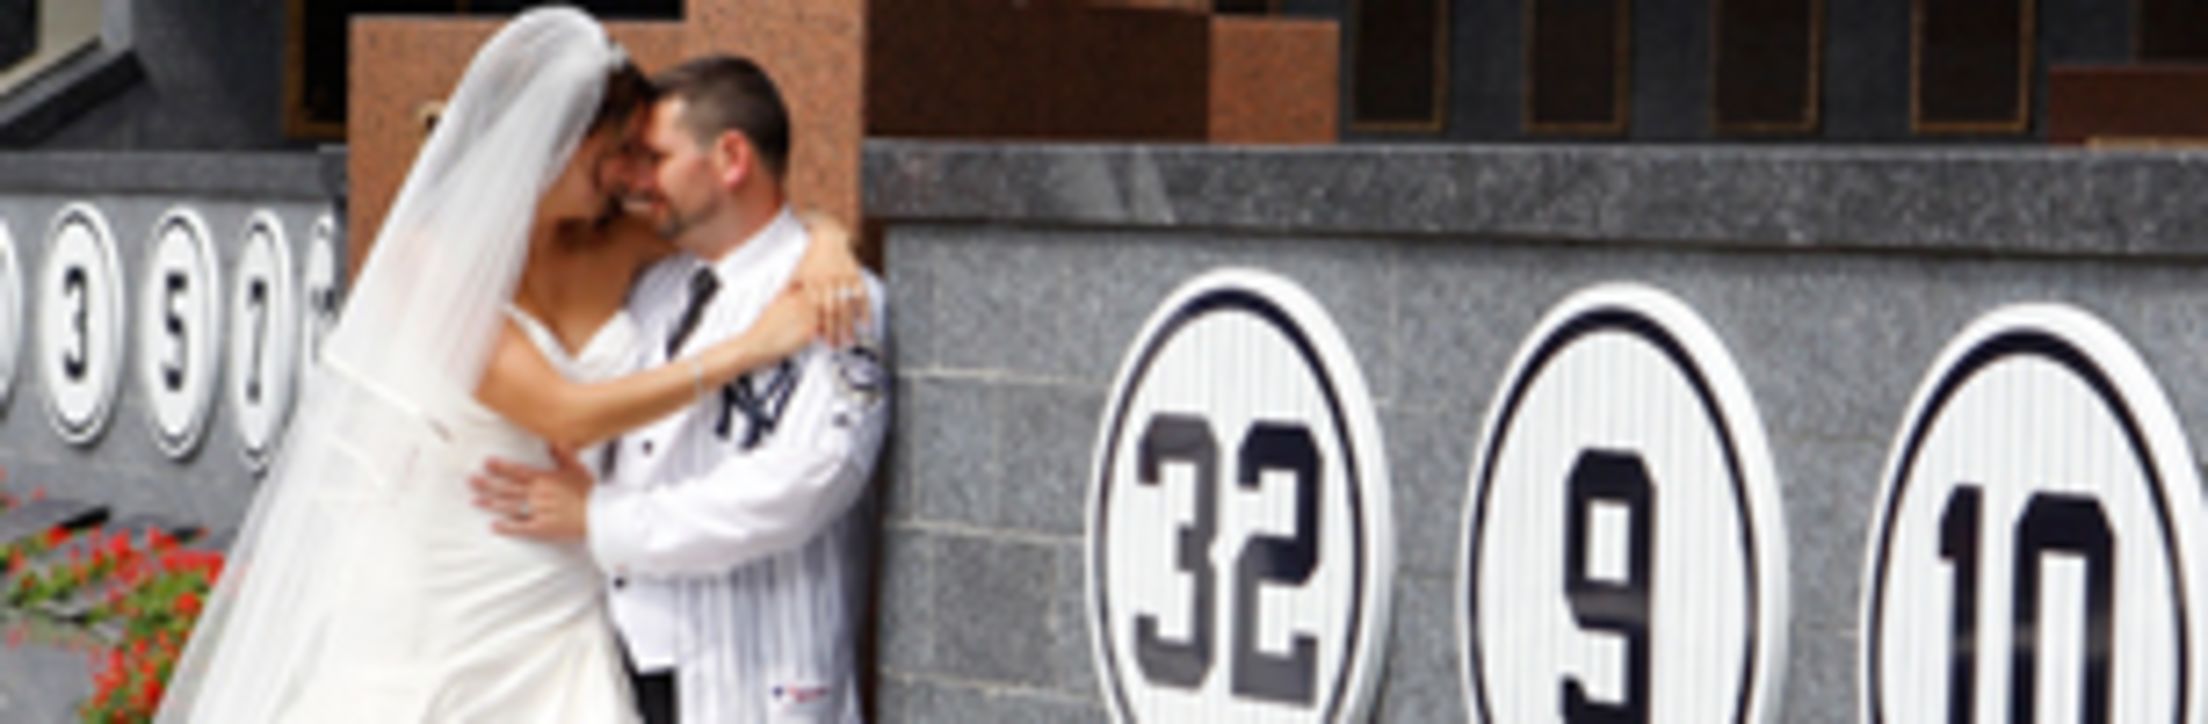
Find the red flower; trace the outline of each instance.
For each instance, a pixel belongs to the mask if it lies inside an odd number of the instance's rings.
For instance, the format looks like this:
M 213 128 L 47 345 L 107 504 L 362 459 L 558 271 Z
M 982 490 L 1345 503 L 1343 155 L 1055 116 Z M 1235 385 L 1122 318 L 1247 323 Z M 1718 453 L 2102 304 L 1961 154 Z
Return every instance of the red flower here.
M 44 536 L 44 542 L 48 548 L 58 547 L 69 539 L 69 532 L 59 527 L 55 527 L 47 530 Z
M 148 531 L 149 548 L 158 553 L 166 553 L 175 549 L 178 544 L 176 539 L 161 529 L 155 528 Z
M 190 590 L 178 594 L 174 602 L 175 609 L 180 615 L 190 618 L 196 618 L 201 610 L 202 603 L 198 595 Z

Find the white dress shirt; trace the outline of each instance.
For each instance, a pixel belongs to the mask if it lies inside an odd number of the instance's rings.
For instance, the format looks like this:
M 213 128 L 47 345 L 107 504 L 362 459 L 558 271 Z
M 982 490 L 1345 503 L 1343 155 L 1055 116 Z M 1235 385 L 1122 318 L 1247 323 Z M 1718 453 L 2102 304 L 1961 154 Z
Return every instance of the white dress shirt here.
M 857 721 L 852 620 L 864 601 L 863 516 L 855 514 L 888 423 L 881 284 L 868 276 L 872 313 L 851 350 L 815 344 L 775 367 L 758 370 L 725 388 L 710 388 L 696 405 L 621 437 L 614 471 L 589 502 L 589 549 L 611 579 L 611 614 L 639 671 L 676 671 L 680 715 L 685 722 Z M 807 247 L 807 231 L 785 208 L 771 223 L 725 257 L 709 264 L 685 255 L 658 264 L 641 278 L 628 306 L 642 331 L 638 364 L 666 364 L 665 342 L 688 303 L 690 278 L 698 268 L 711 268 L 721 285 L 676 357 L 733 337 L 749 327 L 787 284 Z M 749 385 L 748 398 L 734 388 Z

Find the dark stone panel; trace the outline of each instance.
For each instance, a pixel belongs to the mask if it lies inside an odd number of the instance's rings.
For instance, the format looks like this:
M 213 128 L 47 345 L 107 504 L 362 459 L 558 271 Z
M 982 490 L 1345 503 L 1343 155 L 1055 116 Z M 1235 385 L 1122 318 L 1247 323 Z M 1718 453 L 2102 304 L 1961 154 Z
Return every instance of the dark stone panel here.
M 1719 0 L 1715 6 L 1712 121 L 1720 134 L 1815 133 L 1817 86 L 1821 79 L 1812 75 L 1818 65 L 1818 36 L 1822 34 L 1823 0 Z
M 2138 0 L 2139 26 L 2138 59 L 2145 61 L 2196 61 L 2208 59 L 2208 8 L 2208 4 L 2193 0 Z
M 1903 139 L 1909 136 L 1909 88 L 1911 20 L 1911 0 L 1838 0 L 1828 3 L 1825 33 L 1823 136 L 1829 140 Z
M 1350 102 L 1352 124 L 1360 126 L 1431 126 L 1437 121 L 1447 94 L 1443 84 L 1447 29 L 1439 26 L 1448 0 L 1364 0 L 1354 5 L 1356 14 L 1348 21 L 1350 56 L 1346 66 L 1353 77 Z
M 31 55 L 37 48 L 39 16 L 37 0 L 0 0 L 0 68 L 5 68 Z
M 1633 30 L 1630 44 L 1629 119 L 1633 140 L 1692 140 L 1710 136 L 1711 80 L 1711 2 L 1707 0 L 1634 0 L 1631 11 Z
M 1527 0 L 1531 8 L 1527 29 L 1529 47 L 1528 97 L 1530 130 L 1539 133 L 1579 135 L 1615 135 L 1626 130 L 1628 109 L 1621 104 L 1623 86 L 1631 81 L 1628 23 L 1632 7 L 1628 0 Z
M 2027 75 L 2032 69 L 2023 44 L 2035 40 L 2026 30 L 2032 0 L 1916 0 L 1918 14 L 1915 91 L 1917 133 L 2015 133 L 2024 129 L 2015 127 L 2028 120 Z

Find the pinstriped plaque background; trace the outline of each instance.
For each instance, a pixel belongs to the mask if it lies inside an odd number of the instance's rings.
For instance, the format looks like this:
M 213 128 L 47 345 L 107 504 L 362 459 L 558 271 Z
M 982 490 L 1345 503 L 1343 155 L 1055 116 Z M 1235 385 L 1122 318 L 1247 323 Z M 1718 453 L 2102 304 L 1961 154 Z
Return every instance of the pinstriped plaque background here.
M 1334 721 L 1357 718 L 1367 705 L 1388 628 L 1394 539 L 1385 453 L 1365 382 L 1343 337 L 1317 302 L 1288 279 L 1255 270 L 1227 269 L 1192 279 L 1158 308 L 1128 353 L 1107 406 L 1090 495 L 1088 540 L 1089 614 L 1094 649 L 1105 695 L 1121 721 Z M 1169 458 L 1146 484 L 1139 464 L 1147 430 L 1166 416 L 1193 422 L 1208 432 L 1217 454 L 1210 487 L 1216 496 L 1208 537 L 1198 498 L 1203 475 L 1185 456 Z M 1280 468 L 1252 469 L 1249 444 L 1260 426 L 1307 430 L 1317 456 L 1312 482 L 1317 530 L 1300 530 L 1295 476 Z M 1314 543 L 1317 564 L 1300 584 L 1271 579 L 1252 587 L 1236 585 L 1243 565 L 1262 566 L 1252 542 L 1298 538 Z M 1254 674 L 1236 652 L 1240 629 L 1254 636 L 1255 654 L 1270 658 L 1288 657 L 1300 640 L 1314 652 L 1308 686 Z M 1173 656 L 1200 674 L 1178 682 L 1147 664 L 1137 620 L 1150 618 L 1167 647 L 1204 652 Z M 1302 690 L 1301 700 L 1276 694 Z
M 1468 712 L 1476 722 L 1562 722 L 1564 691 L 1575 683 L 1596 706 L 1632 711 L 1656 722 L 1758 722 L 1775 720 L 1777 675 L 1786 648 L 1788 565 L 1778 482 L 1758 412 L 1728 351 L 1695 312 L 1665 292 L 1641 285 L 1604 284 L 1576 293 L 1553 309 L 1522 345 L 1490 408 L 1471 477 L 1459 605 Z M 1638 585 L 1647 592 L 1645 608 L 1621 612 L 1575 600 L 1569 593 L 1567 551 L 1573 544 L 1568 489 L 1589 455 L 1635 460 L 1645 471 L 1651 502 L 1644 518 L 1596 504 L 1580 533 L 1588 558 L 1587 577 L 1605 586 Z M 1635 700 L 1628 630 L 1645 636 L 1645 699 Z M 1630 571 L 1635 526 L 1647 526 L 1647 568 Z M 1624 624 L 1587 625 L 1593 618 L 1624 618 Z
M 2056 721 L 2197 722 L 2201 714 L 2203 629 L 2198 617 L 2201 497 L 2194 461 L 2173 408 L 2142 359 L 2114 329 L 2074 307 L 2022 304 L 1990 312 L 1958 334 L 1927 373 L 1895 438 L 1866 552 L 1862 671 L 1865 721 L 1897 723 L 1947 719 L 1960 703 L 1974 721 L 2009 721 L 2022 705 Z M 2031 509 L 2051 503 L 2097 509 L 2108 531 L 2108 554 L 2098 558 L 2058 545 L 2024 556 Z M 2105 666 L 2106 696 L 2097 706 L 2087 700 L 2095 665 Z M 2095 606 L 2089 593 L 2097 569 L 2109 576 L 2106 605 Z M 2072 515 L 2059 532 L 2073 536 L 2089 532 L 2086 518 Z M 2099 646 L 2091 643 L 2094 619 L 2107 619 L 2110 637 Z M 2026 596 L 2037 602 L 2036 622 L 2017 617 Z M 2020 677 L 2012 667 L 2024 655 L 2035 659 L 2030 675 Z M 2038 573 L 2036 596 L 2017 580 L 2026 570 Z M 1977 499 L 1975 515 L 1957 505 L 1969 496 Z

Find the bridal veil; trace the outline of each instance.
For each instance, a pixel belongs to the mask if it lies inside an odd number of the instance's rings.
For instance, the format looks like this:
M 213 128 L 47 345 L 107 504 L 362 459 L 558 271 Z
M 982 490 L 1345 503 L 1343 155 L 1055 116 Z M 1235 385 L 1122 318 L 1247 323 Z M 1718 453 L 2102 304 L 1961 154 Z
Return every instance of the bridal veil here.
M 527 251 L 529 231 L 540 196 L 563 168 L 592 123 L 610 69 L 626 60 L 598 23 L 575 9 L 529 10 L 502 28 L 478 51 L 417 158 L 353 286 L 353 292 L 306 383 L 288 434 L 230 549 L 228 563 L 171 681 L 159 722 L 265 722 L 278 720 L 287 704 L 315 687 L 372 687 L 372 683 L 330 680 L 330 663 L 409 644 L 409 611 L 361 611 L 359 587 L 394 554 L 370 521 L 409 495 L 409 485 L 462 483 L 408 475 L 409 466 L 439 441 L 444 413 L 469 399 L 482 374 Z

